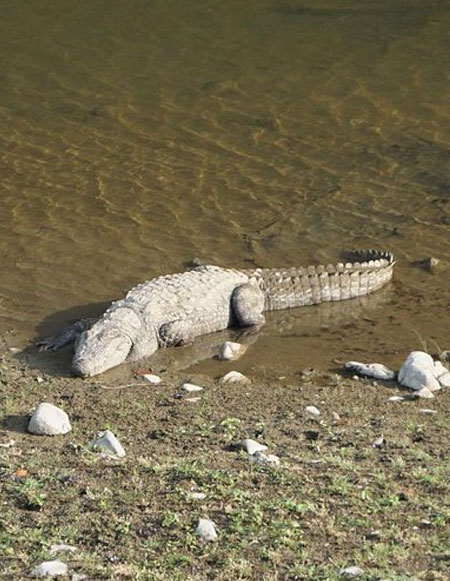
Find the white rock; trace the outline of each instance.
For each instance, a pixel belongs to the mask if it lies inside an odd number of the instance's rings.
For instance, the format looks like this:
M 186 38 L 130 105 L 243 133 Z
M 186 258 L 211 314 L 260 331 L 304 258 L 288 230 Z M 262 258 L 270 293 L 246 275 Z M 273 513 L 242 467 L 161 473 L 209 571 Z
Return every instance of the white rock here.
M 435 361 L 434 364 L 435 376 L 441 386 L 446 388 L 450 387 L 450 373 L 446 367 L 439 361 Z
M 384 446 L 385 442 L 384 437 L 380 436 L 373 441 L 372 446 L 375 448 L 380 448 Z
M 55 435 L 66 434 L 72 430 L 68 415 L 61 409 L 49 403 L 41 403 L 31 417 L 28 427 L 28 431 L 34 434 L 43 435 Z
M 54 545 L 51 545 L 49 552 L 52 556 L 53 555 L 59 552 L 64 552 L 64 551 L 72 553 L 74 553 L 78 550 L 77 547 L 71 545 L 63 544 L 58 544 Z
M 402 396 L 392 396 L 386 400 L 389 402 L 395 402 L 404 401 L 405 398 Z
M 0 444 L 0 448 L 8 448 L 12 447 L 16 444 L 15 440 L 12 439 L 5 443 L 2 443 Z
M 431 390 L 425 387 L 422 388 L 422 389 L 414 391 L 413 396 L 419 398 L 431 399 L 435 397 L 434 396 Z
M 72 581 L 83 581 L 88 579 L 87 575 L 78 573 L 73 573 L 71 580 Z
M 41 376 L 37 376 L 35 379 L 38 384 L 42 384 L 44 381 L 44 380 Z
M 378 363 L 366 364 L 354 361 L 350 361 L 345 364 L 345 368 L 349 370 L 360 374 L 364 376 L 373 377 L 377 379 L 387 380 L 391 380 L 395 379 L 396 375 L 395 371 L 392 370 L 383 365 Z
M 265 464 L 274 465 L 278 466 L 280 463 L 280 459 L 278 456 L 271 454 L 267 455 L 261 452 L 256 452 L 253 454 L 248 454 L 248 460 L 251 462 Z
M 143 374 L 142 377 L 148 382 L 155 385 L 159 384 L 163 381 L 162 380 L 159 376 L 152 374 Z
M 334 421 L 338 422 L 339 420 L 340 422 L 340 417 L 338 413 L 334 411 L 331 414 Z
M 97 438 L 90 442 L 90 447 L 92 450 L 102 452 L 102 453 L 119 457 L 124 457 L 126 454 L 124 449 L 113 433 L 109 430 L 104 430 L 106 431 L 99 432 Z
M 258 452 L 263 452 L 261 451 L 267 450 L 267 446 L 247 437 L 246 439 L 242 440 L 241 444 L 244 449 L 248 454 L 252 455 Z
M 350 566 L 345 568 L 341 569 L 340 574 L 341 575 L 345 577 L 350 578 L 356 577 L 361 575 L 365 572 L 359 567 L 355 566 Z
M 431 415 L 437 414 L 437 411 L 432 409 L 422 408 L 423 409 L 419 409 L 419 413 Z
M 202 398 L 198 396 L 194 397 L 191 397 L 185 398 L 184 402 L 185 401 L 189 403 L 196 403 L 200 401 L 201 401 Z
M 235 371 L 230 371 L 220 379 L 220 383 L 226 385 L 224 384 L 243 383 L 250 383 L 250 380 L 246 376 L 239 372 Z
M 247 350 L 247 346 L 243 345 L 239 343 L 227 341 L 219 346 L 218 358 L 222 360 L 236 360 L 240 358 Z
M 68 568 L 66 564 L 59 560 L 53 560 L 51 561 L 46 561 L 35 567 L 31 572 L 31 577 L 52 577 L 65 576 L 68 572 Z
M 437 378 L 441 387 L 445 388 L 449 388 L 450 386 L 450 372 L 448 372 L 446 373 L 441 375 Z
M 203 500 L 206 498 L 206 494 L 201 492 L 191 492 L 187 495 L 189 499 L 196 500 Z
M 202 540 L 207 541 L 214 541 L 217 537 L 217 533 L 215 527 L 215 523 L 208 519 L 200 518 L 196 529 L 196 533 Z
M 425 352 L 415 351 L 409 354 L 398 374 L 398 380 L 400 384 L 418 391 L 426 387 L 430 391 L 436 391 L 442 388 L 435 376 L 435 371 L 434 362 L 431 356 Z
M 320 411 L 317 407 L 313 406 L 308 406 L 305 408 L 305 412 L 309 415 L 313 417 L 317 417 L 320 416 L 321 412 Z
M 183 383 L 181 387 L 182 390 L 189 393 L 201 392 L 204 388 L 200 386 L 194 384 L 188 383 Z

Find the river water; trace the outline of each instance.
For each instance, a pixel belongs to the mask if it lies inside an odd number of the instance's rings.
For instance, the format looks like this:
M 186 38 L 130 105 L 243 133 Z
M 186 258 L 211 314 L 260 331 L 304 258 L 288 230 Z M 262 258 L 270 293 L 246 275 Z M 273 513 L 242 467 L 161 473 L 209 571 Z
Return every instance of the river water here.
M 193 257 L 222 266 L 287 266 L 336 261 L 340 250 L 365 247 L 393 250 L 398 260 L 394 283 L 364 304 L 316 306 L 273 315 L 245 361 L 256 371 L 270 366 L 289 370 L 345 357 L 400 363 L 405 351 L 422 345 L 449 347 L 450 247 L 450 2 L 446 0 L 257 0 L 151 0 L 36 0 L 3 0 L 0 12 L 1 81 L 0 86 L 0 243 L 0 333 L 19 346 L 119 297 L 132 286 L 159 274 L 178 271 Z M 432 275 L 417 262 L 432 255 L 442 260 Z

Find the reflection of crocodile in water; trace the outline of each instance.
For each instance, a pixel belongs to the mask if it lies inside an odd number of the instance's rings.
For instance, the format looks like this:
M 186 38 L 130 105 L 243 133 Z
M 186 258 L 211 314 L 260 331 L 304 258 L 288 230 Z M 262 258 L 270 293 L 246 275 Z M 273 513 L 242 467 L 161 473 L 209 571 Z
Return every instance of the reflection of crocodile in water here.
M 265 321 L 262 312 L 316 304 L 322 302 L 348 299 L 368 294 L 378 289 L 391 279 L 395 262 L 392 253 L 371 250 L 352 253 L 355 262 L 343 264 L 303 268 L 238 270 L 209 266 L 201 266 L 187 272 L 162 276 L 137 286 L 122 299 L 113 303 L 100 318 L 79 321 L 43 344 L 46 349 L 55 350 L 76 339 L 73 370 L 78 376 L 94 376 L 127 360 L 136 360 L 151 355 L 160 347 L 169 347 L 191 342 L 196 336 L 221 330 L 230 326 L 259 328 Z

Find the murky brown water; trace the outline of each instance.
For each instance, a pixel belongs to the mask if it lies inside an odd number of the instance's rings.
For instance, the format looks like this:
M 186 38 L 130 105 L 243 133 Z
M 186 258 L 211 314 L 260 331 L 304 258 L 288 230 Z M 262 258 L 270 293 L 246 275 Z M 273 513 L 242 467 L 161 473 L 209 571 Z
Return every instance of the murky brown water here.
M 450 1 L 413 0 L 236 1 L 106 0 L 100 2 L 51 0 L 24 2 L 4 0 L 0 9 L 0 44 L 2 59 L 0 91 L 1 166 L 0 333 L 13 329 L 16 344 L 53 330 L 87 310 L 81 307 L 115 299 L 135 284 L 158 274 L 179 270 L 193 256 L 224 266 L 285 266 L 335 260 L 340 249 L 376 246 L 394 251 L 398 260 L 395 285 L 364 307 L 336 307 L 324 330 L 320 308 L 303 309 L 291 314 L 275 313 L 243 365 L 264 369 L 273 358 L 275 366 L 291 369 L 349 355 L 398 361 L 404 351 L 419 345 L 416 333 L 449 348 L 448 316 L 450 269 L 432 275 L 411 263 L 431 255 L 450 263 L 450 66 Z

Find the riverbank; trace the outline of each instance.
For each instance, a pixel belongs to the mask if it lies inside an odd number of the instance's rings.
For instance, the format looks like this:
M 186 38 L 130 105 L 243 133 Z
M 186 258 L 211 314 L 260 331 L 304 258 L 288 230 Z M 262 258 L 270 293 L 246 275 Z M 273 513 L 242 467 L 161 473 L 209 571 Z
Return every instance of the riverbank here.
M 132 369 L 126 383 L 139 384 L 121 389 L 123 376 L 112 377 L 104 386 L 101 377 L 86 381 L 36 367 L 37 355 L 26 359 L 2 345 L 1 367 L 0 482 L 3 503 L 0 519 L 1 560 L 4 564 L 3 579 L 25 579 L 35 565 L 56 557 L 67 563 L 70 575 L 86 575 L 86 579 L 222 580 L 341 580 L 341 570 L 352 565 L 361 568 L 359 580 L 445 580 L 449 573 L 449 486 L 448 436 L 449 394 L 445 389 L 432 400 L 389 402 L 390 397 L 403 391 L 394 383 L 355 379 L 330 362 L 328 369 L 304 369 L 288 376 L 249 376 L 251 383 L 223 385 L 213 375 L 157 370 L 163 381 L 157 386 L 145 382 L 140 374 L 148 369 Z M 45 437 L 26 432 L 32 408 L 45 401 L 66 410 L 73 428 L 66 436 Z M 88 449 L 98 430 L 111 429 L 126 450 L 125 459 L 104 458 Z M 250 462 L 239 444 L 246 437 L 267 444 L 269 452 L 281 458 L 279 467 Z M 218 537 L 215 542 L 203 543 L 194 533 L 200 517 L 215 521 Z M 203 387 L 198 400 L 187 394 L 180 396 L 180 386 L 185 380 Z M 73 552 L 48 553 L 52 544 L 74 546 Z M 304 409 L 314 405 L 321 413 L 315 417 Z

